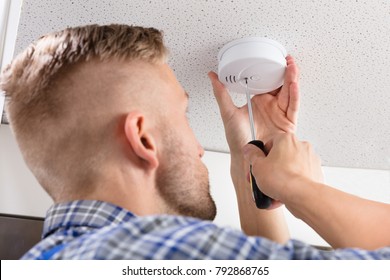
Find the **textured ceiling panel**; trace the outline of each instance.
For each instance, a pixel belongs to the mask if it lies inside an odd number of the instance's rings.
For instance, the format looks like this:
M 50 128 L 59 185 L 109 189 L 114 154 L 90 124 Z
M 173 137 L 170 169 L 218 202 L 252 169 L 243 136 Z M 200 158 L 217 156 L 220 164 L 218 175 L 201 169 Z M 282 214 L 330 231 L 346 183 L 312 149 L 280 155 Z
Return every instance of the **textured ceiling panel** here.
M 222 124 L 207 76 L 208 71 L 217 69 L 217 52 L 224 44 L 235 39 L 248 36 L 263 36 L 279 41 L 296 58 L 301 70 L 301 92 L 302 100 L 298 133 L 301 138 L 312 142 L 322 158 L 323 165 L 383 169 L 390 169 L 390 1 L 369 1 L 355 0 L 335 1 L 331 0 L 295 1 L 288 0 L 272 1 L 259 0 L 223 1 L 177 1 L 173 0 L 159 1 L 103 1 L 25 0 L 22 11 L 16 51 L 21 50 L 41 34 L 71 26 L 93 23 L 123 23 L 155 27 L 164 31 L 167 44 L 171 52 L 170 64 L 175 71 L 179 80 L 190 95 L 190 122 L 199 140 L 207 150 L 228 151 Z M 233 95 L 238 105 L 245 103 L 243 96 Z

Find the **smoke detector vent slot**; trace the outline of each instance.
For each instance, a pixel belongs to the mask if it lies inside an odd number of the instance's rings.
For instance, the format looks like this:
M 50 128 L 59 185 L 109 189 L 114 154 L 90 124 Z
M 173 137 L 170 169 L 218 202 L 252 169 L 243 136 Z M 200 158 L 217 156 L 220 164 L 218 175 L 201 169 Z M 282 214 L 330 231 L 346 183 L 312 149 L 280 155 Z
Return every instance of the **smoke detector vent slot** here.
M 232 83 L 230 84 L 236 83 L 236 77 L 234 75 L 230 75 L 225 77 L 226 83 Z
M 228 83 L 232 84 L 237 83 L 236 76 L 234 75 L 228 75 L 230 76 L 225 76 L 225 80 L 227 84 Z

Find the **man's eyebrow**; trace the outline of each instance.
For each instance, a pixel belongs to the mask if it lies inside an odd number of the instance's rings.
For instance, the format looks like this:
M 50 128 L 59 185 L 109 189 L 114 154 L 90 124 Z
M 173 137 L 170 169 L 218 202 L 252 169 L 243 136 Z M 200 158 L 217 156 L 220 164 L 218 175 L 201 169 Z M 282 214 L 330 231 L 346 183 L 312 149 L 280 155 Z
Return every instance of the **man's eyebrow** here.
M 187 99 L 188 100 L 189 99 L 189 95 L 186 91 L 184 92 Z

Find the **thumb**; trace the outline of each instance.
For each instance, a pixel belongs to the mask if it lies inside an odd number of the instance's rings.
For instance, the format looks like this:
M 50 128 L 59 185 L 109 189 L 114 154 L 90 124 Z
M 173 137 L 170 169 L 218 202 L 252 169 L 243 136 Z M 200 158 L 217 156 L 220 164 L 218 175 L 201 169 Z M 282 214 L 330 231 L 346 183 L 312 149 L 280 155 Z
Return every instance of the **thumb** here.
M 225 86 L 219 81 L 218 76 L 215 72 L 209 71 L 208 76 L 211 82 L 213 89 L 214 95 L 217 101 L 222 116 L 224 119 L 224 116 L 229 115 L 236 109 L 236 107 L 233 102 L 229 93 Z
M 247 144 L 242 148 L 244 159 L 249 162 L 249 164 L 253 165 L 258 159 L 262 159 L 266 157 L 266 156 L 263 151 L 254 145 L 252 144 Z

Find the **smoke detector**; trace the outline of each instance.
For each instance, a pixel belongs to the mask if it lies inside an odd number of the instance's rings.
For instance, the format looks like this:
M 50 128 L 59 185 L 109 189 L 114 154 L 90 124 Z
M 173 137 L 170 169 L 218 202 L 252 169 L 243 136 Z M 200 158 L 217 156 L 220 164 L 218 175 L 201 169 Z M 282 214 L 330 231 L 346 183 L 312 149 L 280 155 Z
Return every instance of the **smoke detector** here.
M 219 51 L 218 58 L 219 63 L 218 68 L 218 72 L 219 80 L 231 91 L 246 94 L 246 79 L 248 83 L 248 90 L 250 94 L 260 94 L 272 91 L 283 85 L 284 75 L 286 67 L 286 62 L 287 50 L 279 43 L 270 39 L 262 37 L 247 37 L 229 42 Z

